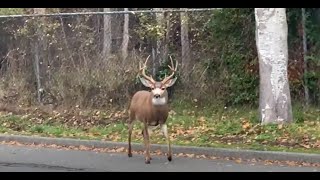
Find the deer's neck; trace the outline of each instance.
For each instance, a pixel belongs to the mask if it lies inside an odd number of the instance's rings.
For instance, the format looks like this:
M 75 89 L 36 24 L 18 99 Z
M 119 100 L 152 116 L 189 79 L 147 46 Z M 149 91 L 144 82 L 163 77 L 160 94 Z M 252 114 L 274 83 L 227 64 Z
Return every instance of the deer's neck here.
M 166 121 L 168 114 L 168 108 L 169 108 L 167 103 L 168 99 L 167 95 L 165 95 L 160 98 L 155 99 L 151 93 L 151 98 L 149 98 L 149 102 L 151 106 L 151 112 L 150 116 L 151 116 L 149 120 L 148 124 L 152 126 L 157 126 L 159 123 L 162 124 Z
M 167 106 L 168 100 L 168 95 L 166 91 L 165 91 L 163 95 L 159 98 L 154 98 L 151 94 L 150 100 L 151 98 L 151 103 L 152 107 L 156 109 L 159 108 L 164 107 L 162 106 Z
M 157 98 L 152 98 L 152 105 L 156 107 L 159 106 L 161 106 L 166 105 L 167 101 L 166 103 L 166 98 L 165 97 L 161 97 L 159 98 L 155 99 Z

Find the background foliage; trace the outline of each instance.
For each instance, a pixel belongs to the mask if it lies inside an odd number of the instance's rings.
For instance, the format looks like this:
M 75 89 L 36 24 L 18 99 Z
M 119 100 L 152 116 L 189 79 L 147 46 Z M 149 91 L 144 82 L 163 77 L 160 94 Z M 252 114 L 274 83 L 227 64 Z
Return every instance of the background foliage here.
M 41 71 L 41 79 L 44 89 L 43 98 L 44 104 L 51 104 L 55 107 L 72 107 L 79 106 L 85 108 L 127 107 L 128 100 L 136 90 L 143 88 L 140 83 L 136 81 L 137 62 L 146 58 L 151 52 L 152 47 L 157 39 L 162 38 L 166 35 L 167 29 L 163 26 L 159 25 L 155 19 L 155 14 L 138 14 L 130 15 L 129 28 L 130 39 L 128 48 L 130 55 L 127 60 L 120 60 L 119 51 L 122 39 L 123 21 L 123 15 L 112 15 L 112 30 L 113 34 L 112 45 L 113 56 L 106 60 L 101 57 L 101 53 L 103 38 L 103 16 L 99 15 L 35 18 L 1 19 L 0 35 L 1 77 L 0 89 L 1 101 L 8 103 L 18 103 L 22 105 L 36 105 L 36 85 L 33 64 L 35 42 L 39 42 L 40 47 Z M 258 97 L 259 69 L 255 40 L 255 21 L 253 8 L 231 8 L 219 11 L 205 12 L 192 12 L 188 14 L 189 31 L 192 59 L 190 72 L 186 77 L 181 74 L 177 84 L 169 91 L 175 102 L 196 102 L 197 106 L 258 106 Z M 308 46 L 309 73 L 304 74 L 302 69 L 303 59 L 301 13 L 301 8 L 288 8 L 287 13 L 289 40 L 289 78 L 292 97 L 295 103 L 303 103 L 303 76 L 307 77 L 307 85 L 310 90 L 312 103 L 318 105 L 320 101 L 320 70 L 319 51 L 320 41 L 319 36 L 320 14 L 317 8 L 306 8 L 307 22 L 306 27 Z M 169 39 L 168 45 L 169 53 L 177 60 L 181 62 L 180 13 L 168 13 L 165 17 L 170 18 Z M 0 8 L 0 14 L 15 14 L 32 13 L 31 9 L 7 8 Z M 47 9 L 47 12 L 61 12 L 102 11 L 100 9 L 55 8 L 57 9 Z M 168 73 L 167 62 L 163 62 L 157 74 L 157 78 L 161 79 Z M 35 33 L 36 29 L 42 29 L 40 34 Z M 120 8 L 112 10 L 123 10 Z

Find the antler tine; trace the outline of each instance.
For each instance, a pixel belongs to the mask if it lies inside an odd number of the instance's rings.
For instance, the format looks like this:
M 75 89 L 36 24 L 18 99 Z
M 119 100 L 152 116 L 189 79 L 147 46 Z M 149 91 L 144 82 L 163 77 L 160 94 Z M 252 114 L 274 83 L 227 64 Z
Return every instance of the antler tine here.
M 166 83 L 167 81 L 173 77 L 177 69 L 178 65 L 178 64 L 177 62 L 175 68 L 173 68 L 174 65 L 171 55 L 169 56 L 171 60 L 171 67 L 169 64 L 168 66 L 172 72 L 170 76 L 164 78 L 162 82 L 162 83 Z
M 174 69 L 170 66 L 168 64 L 168 66 L 171 70 L 175 72 L 177 70 L 178 64 L 177 62 L 176 65 Z M 171 55 L 169 56 L 171 61 L 172 67 L 174 65 Z
M 148 60 L 150 56 L 151 55 L 149 55 L 146 60 L 144 64 L 143 63 L 143 67 L 141 67 L 141 63 L 139 61 L 139 69 L 141 70 L 139 70 L 142 76 L 146 79 L 152 82 L 153 83 L 155 83 L 154 79 L 150 76 L 147 76 L 145 73 L 145 69 L 147 66 L 146 65 Z
M 150 54 L 146 59 L 145 64 L 144 62 L 145 66 L 147 62 L 150 56 Z
M 139 72 L 140 72 L 144 69 L 146 68 L 146 64 L 148 59 L 149 59 L 150 55 L 149 55 L 146 60 L 144 64 L 143 63 L 143 67 L 142 68 L 141 61 L 139 61 Z

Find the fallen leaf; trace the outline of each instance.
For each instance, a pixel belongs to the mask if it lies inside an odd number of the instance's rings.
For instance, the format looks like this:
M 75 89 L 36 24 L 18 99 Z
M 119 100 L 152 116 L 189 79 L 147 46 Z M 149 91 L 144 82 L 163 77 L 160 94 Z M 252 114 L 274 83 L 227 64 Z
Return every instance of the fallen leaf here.
M 310 147 L 310 145 L 306 144 L 299 144 L 303 147 L 309 149 Z
M 191 129 L 186 131 L 188 135 L 189 134 L 194 134 L 195 129 L 194 131 L 194 129 Z
M 86 150 L 88 148 L 82 145 L 80 145 L 79 148 L 81 150 Z
M 119 147 L 121 148 L 118 148 L 114 151 L 118 152 L 122 152 L 126 149 L 123 147 Z
M 251 163 L 252 162 L 254 163 L 258 161 L 255 159 L 251 159 Z
M 205 117 L 201 116 L 198 120 L 200 122 L 205 122 L 205 120 L 206 122 Z
M 311 166 L 311 163 L 306 162 L 302 162 L 302 165 L 305 166 Z
M 320 140 L 317 140 L 315 144 L 313 144 L 317 147 L 320 147 Z
M 195 154 L 186 154 L 187 157 L 191 158 L 195 157 Z
M 286 163 L 290 166 L 296 166 L 298 164 L 296 162 L 292 161 L 286 161 Z
M 110 152 L 116 152 L 115 149 L 111 149 Z
M 184 154 L 183 153 L 179 153 L 178 155 L 177 153 L 177 157 L 183 157 Z
M 163 153 L 159 150 L 157 150 L 156 153 L 156 155 L 161 155 Z
M 245 122 L 242 126 L 243 129 L 247 129 L 251 126 L 249 122 Z

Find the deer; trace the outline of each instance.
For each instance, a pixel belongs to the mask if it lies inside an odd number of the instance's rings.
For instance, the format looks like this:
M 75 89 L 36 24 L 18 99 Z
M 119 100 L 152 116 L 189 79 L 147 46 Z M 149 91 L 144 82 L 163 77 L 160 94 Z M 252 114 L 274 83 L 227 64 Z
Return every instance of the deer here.
M 145 148 L 145 164 L 150 164 L 151 157 L 150 156 L 150 143 L 149 138 L 152 133 L 152 131 L 160 125 L 162 133 L 166 139 L 168 149 L 167 156 L 168 162 L 172 161 L 172 154 L 170 138 L 168 134 L 167 124 L 166 124 L 169 113 L 168 98 L 168 94 L 167 89 L 175 84 L 177 77 L 173 78 L 178 66 L 177 62 L 175 68 L 171 56 L 170 55 L 171 63 L 171 67 L 169 64 L 168 66 L 172 72 L 170 76 L 165 76 L 162 81 L 155 81 L 151 76 L 147 76 L 145 72 L 150 54 L 143 65 L 143 67 L 139 61 L 139 79 L 144 86 L 151 89 L 151 91 L 143 90 L 137 91 L 132 97 L 129 109 L 128 136 L 128 156 L 132 157 L 131 139 L 134 122 L 138 120 L 143 123 L 143 129 L 141 133 L 143 136 Z

